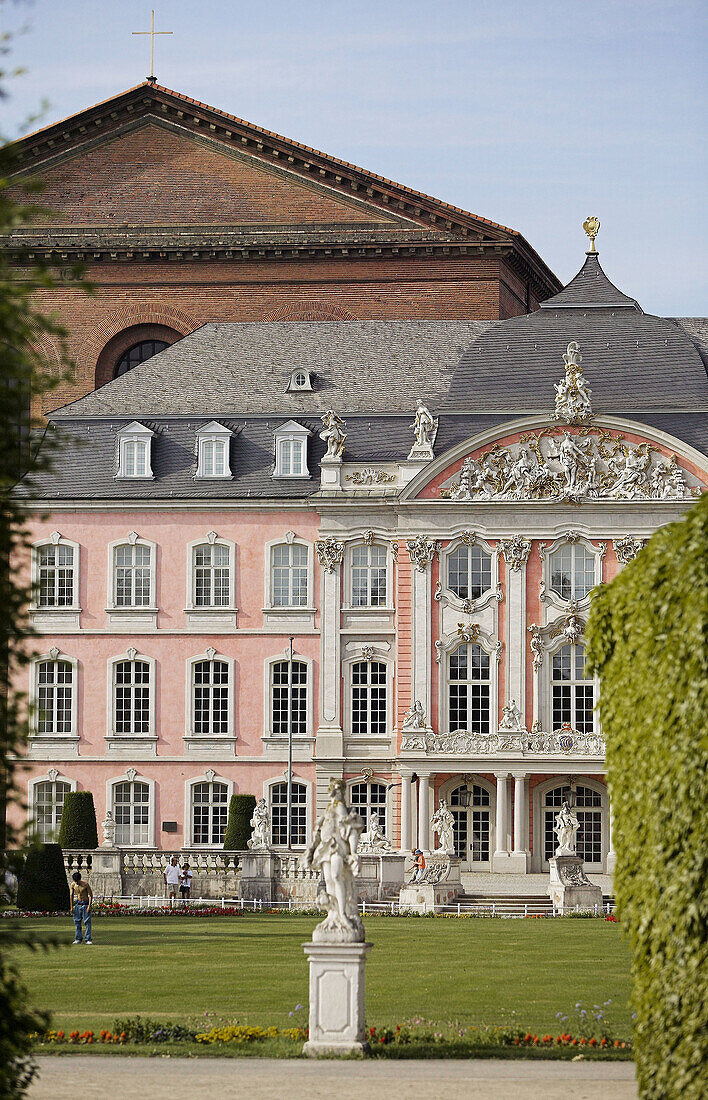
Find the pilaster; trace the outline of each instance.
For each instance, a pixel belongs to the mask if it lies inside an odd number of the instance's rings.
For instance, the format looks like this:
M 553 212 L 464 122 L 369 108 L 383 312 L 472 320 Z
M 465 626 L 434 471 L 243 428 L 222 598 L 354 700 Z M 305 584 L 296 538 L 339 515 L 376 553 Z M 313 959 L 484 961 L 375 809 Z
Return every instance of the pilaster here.
M 321 566 L 321 611 L 320 626 L 321 634 L 320 721 L 316 739 L 316 756 L 321 757 L 343 757 L 343 741 L 341 711 L 341 658 L 340 635 L 341 568 L 344 552 L 344 544 L 333 537 L 317 541 L 316 547 Z

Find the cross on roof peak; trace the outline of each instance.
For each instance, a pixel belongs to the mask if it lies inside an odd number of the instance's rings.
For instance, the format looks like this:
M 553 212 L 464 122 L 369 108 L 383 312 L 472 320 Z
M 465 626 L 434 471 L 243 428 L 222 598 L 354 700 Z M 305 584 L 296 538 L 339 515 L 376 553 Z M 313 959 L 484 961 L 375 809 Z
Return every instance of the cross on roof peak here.
M 154 74 L 154 39 L 156 35 L 171 35 L 173 31 L 155 31 L 154 26 L 154 10 L 151 10 L 151 26 L 150 31 L 140 32 L 130 32 L 136 36 L 150 35 L 150 74 L 146 79 L 152 84 L 156 83 L 156 78 Z

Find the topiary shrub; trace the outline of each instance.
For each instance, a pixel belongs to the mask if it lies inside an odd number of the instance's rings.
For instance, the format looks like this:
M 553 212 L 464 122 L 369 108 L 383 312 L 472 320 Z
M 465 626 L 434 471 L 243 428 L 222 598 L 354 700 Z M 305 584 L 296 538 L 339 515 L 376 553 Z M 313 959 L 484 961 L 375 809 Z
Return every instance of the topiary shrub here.
M 17 903 L 18 909 L 49 911 L 68 911 L 70 898 L 62 851 L 60 844 L 45 844 L 40 847 L 29 849 L 18 885 Z
M 247 847 L 247 843 L 252 833 L 250 822 L 256 803 L 256 798 L 252 795 L 239 794 L 231 796 L 229 807 L 227 826 L 224 838 L 224 850 L 244 851 Z
M 62 813 L 58 842 L 63 849 L 76 849 L 83 848 L 94 849 L 98 847 L 97 823 L 92 792 L 86 791 L 66 792 Z
M 679 1097 L 694 1100 L 708 1096 L 708 1029 L 705 1022 L 708 997 L 708 792 L 706 761 L 708 714 L 708 494 L 681 520 L 658 531 L 634 561 L 594 597 L 587 629 L 588 670 L 601 676 L 600 716 L 607 741 L 607 776 L 613 804 L 613 835 L 617 858 L 615 889 L 620 916 L 631 940 L 636 1063 L 641 1096 L 653 1100 Z

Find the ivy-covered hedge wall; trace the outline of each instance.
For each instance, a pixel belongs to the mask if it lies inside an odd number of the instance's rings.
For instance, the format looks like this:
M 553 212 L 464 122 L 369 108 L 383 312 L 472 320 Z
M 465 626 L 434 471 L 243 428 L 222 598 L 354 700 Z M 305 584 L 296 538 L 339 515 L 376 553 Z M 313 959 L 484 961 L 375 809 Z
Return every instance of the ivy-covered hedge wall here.
M 613 807 L 613 835 L 617 859 L 615 891 L 621 919 L 628 931 L 632 948 L 637 1072 L 642 1097 L 656 1099 L 703 1100 L 708 1094 L 708 652 L 708 493 L 683 519 L 657 532 L 643 551 L 593 601 L 586 634 L 589 671 L 601 675 L 600 716 L 607 743 L 607 773 Z
M 247 843 L 251 836 L 252 832 L 250 821 L 256 805 L 256 796 L 240 794 L 231 796 L 227 824 L 224 840 L 224 849 L 231 851 L 244 851 L 247 847 Z
M 98 839 L 95 809 L 92 792 L 87 791 L 71 791 L 66 793 L 63 807 L 58 841 L 63 849 L 74 849 L 83 848 L 94 849 L 98 847 Z

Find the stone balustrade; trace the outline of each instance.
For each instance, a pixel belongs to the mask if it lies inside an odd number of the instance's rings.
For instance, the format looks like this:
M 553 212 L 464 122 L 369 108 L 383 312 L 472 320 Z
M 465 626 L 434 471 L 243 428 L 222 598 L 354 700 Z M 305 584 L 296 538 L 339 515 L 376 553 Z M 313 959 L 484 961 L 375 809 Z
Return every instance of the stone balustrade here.
M 101 847 L 94 850 L 64 850 L 64 860 L 68 881 L 77 869 L 89 882 L 96 896 L 162 895 L 166 893 L 163 872 L 175 855 L 181 867 L 188 862 L 192 873 L 192 897 L 216 898 L 237 896 L 240 876 L 240 860 L 243 853 L 235 852 L 192 850 L 163 851 Z
M 239 886 L 239 897 L 249 900 L 259 900 L 267 903 L 288 901 L 300 906 L 310 906 L 316 903 L 320 879 L 319 871 L 301 865 L 301 855 L 297 853 L 281 853 L 266 849 L 256 849 L 244 854 Z M 398 892 L 403 881 L 404 856 L 396 853 L 383 853 L 379 855 L 367 854 L 361 856 L 360 874 L 357 878 L 357 890 L 360 900 L 367 902 L 378 902 L 398 896 Z

